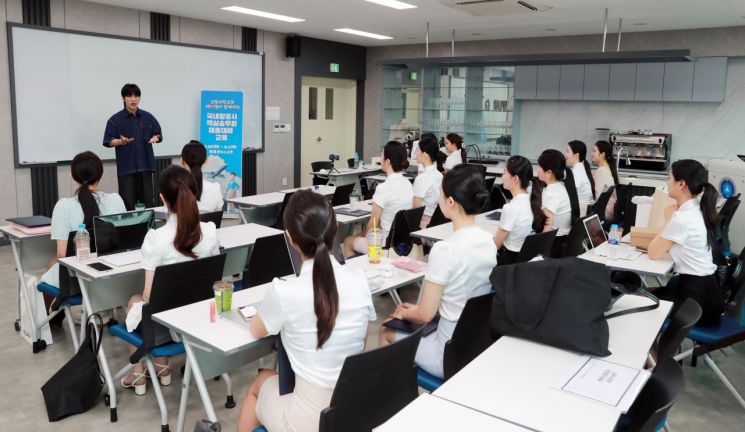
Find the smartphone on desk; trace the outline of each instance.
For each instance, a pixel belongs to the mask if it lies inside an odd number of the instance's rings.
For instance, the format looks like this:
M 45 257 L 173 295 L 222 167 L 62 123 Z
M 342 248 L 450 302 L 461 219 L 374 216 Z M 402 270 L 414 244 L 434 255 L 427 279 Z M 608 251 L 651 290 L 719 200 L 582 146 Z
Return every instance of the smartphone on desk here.
M 245 306 L 239 307 L 238 309 L 241 315 L 244 320 L 249 321 L 251 317 L 252 317 L 257 314 L 257 309 L 252 305 L 247 305 Z
M 93 263 L 88 264 L 88 266 L 98 271 L 107 271 L 112 269 L 113 268 L 105 264 L 99 262 L 95 262 Z

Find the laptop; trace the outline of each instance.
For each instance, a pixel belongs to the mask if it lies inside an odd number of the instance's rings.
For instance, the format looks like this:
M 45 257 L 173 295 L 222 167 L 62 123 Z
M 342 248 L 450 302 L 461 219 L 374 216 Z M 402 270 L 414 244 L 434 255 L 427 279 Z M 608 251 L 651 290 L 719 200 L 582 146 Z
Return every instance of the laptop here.
M 582 220 L 590 243 L 591 248 L 596 255 L 606 257 L 608 256 L 608 249 L 607 236 L 603 228 L 598 215 L 595 214 Z M 625 245 L 619 245 L 616 255 L 616 259 L 633 260 L 643 255 L 641 251 L 637 251 L 634 247 Z
M 301 258 L 297 254 L 293 257 L 294 249 L 290 247 L 284 233 L 257 238 L 250 256 L 248 262 L 247 270 L 243 273 L 243 282 L 244 288 L 249 288 L 270 282 L 276 277 L 283 277 L 294 273 L 295 275 L 299 274 L 301 267 Z
M 486 216 L 487 219 L 494 221 L 500 221 L 502 212 L 500 211 L 494 211 L 494 212 Z
M 93 227 L 95 235 L 95 241 L 98 260 L 113 267 L 118 267 L 137 263 L 142 260 L 141 246 L 148 231 L 153 227 L 155 213 L 151 210 L 143 210 L 111 215 L 93 217 Z

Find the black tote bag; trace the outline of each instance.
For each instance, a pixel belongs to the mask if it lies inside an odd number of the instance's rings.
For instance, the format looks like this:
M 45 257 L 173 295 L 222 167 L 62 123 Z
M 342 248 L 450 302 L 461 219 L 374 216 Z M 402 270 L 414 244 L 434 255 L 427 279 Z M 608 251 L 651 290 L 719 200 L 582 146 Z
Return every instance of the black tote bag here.
M 101 343 L 102 319 L 97 313 L 88 317 L 87 325 L 88 327 L 86 336 L 75 355 L 41 387 L 50 423 L 51 422 L 60 420 L 68 416 L 85 412 L 94 405 L 100 394 L 104 381 L 98 365 L 97 356 Z
M 490 277 L 495 293 L 490 320 L 490 328 L 494 334 L 519 337 L 566 349 L 601 357 L 611 355 L 608 349 L 609 331 L 604 313 L 610 303 L 609 269 L 604 265 L 576 258 L 563 258 L 495 267 Z

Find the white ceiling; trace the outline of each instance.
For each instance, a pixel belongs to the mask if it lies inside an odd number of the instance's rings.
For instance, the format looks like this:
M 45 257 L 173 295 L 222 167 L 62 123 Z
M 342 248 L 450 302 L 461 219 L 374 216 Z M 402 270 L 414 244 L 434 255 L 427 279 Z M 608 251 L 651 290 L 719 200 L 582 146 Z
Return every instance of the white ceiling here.
M 458 0 L 402 0 L 419 7 L 415 9 L 397 10 L 360 0 L 88 0 L 93 2 L 157 12 L 186 17 L 362 45 L 371 46 L 424 43 L 426 21 L 430 23 L 430 42 L 450 42 L 452 29 L 456 31 L 456 41 L 590 34 L 602 34 L 604 8 L 609 8 L 609 34 L 617 32 L 618 18 L 623 18 L 623 32 L 633 32 L 734 26 L 745 26 L 745 0 L 525 0 L 530 3 L 549 7 L 546 11 L 501 15 L 479 16 L 444 5 Z M 234 5 L 306 19 L 301 23 L 287 23 L 220 10 L 221 7 Z M 332 31 L 342 26 L 390 36 L 395 39 L 380 41 Z M 500 4 L 495 2 L 493 10 L 499 10 Z M 502 0 L 513 4 L 518 0 Z

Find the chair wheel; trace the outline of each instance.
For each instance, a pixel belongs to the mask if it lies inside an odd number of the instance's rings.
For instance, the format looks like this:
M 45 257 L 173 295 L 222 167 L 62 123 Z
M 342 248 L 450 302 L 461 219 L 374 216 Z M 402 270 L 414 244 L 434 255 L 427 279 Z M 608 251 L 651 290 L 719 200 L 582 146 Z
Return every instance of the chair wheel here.
M 104 400 L 105 406 L 110 406 L 110 397 L 107 393 L 104 397 Z
M 182 378 L 185 374 L 185 366 L 182 366 L 180 370 Z
M 47 345 L 46 346 L 46 342 L 42 339 L 40 339 L 32 343 L 32 351 L 33 353 L 37 353 L 45 349 Z
M 226 400 L 225 407 L 226 408 L 231 409 L 235 407 L 236 405 L 233 395 L 228 395 Z
M 117 408 L 111 408 L 110 411 L 110 422 L 112 422 L 113 423 L 118 421 L 117 410 Z
M 16 320 L 14 323 L 14 328 L 16 332 L 20 331 L 21 329 L 20 320 Z
M 220 381 L 221 376 L 219 375 L 215 377 L 214 376 L 214 381 Z
M 161 428 L 161 432 L 170 432 L 169 426 L 167 423 L 166 425 L 162 425 Z

